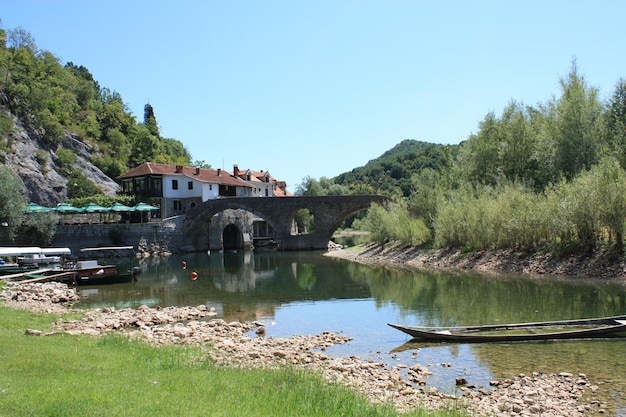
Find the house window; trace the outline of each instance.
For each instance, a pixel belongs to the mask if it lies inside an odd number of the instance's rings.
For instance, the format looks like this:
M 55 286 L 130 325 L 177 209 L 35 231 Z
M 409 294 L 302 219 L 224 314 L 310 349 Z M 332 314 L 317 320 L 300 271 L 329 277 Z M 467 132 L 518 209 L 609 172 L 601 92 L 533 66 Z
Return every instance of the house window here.
M 212 190 L 212 184 L 209 184 L 209 190 Z
M 172 180 L 172 189 L 174 190 L 178 190 L 178 180 Z
M 173 202 L 173 206 L 175 211 L 182 211 L 182 201 L 180 200 L 174 200 Z
M 189 181 L 188 184 L 188 190 L 193 190 L 193 181 Z

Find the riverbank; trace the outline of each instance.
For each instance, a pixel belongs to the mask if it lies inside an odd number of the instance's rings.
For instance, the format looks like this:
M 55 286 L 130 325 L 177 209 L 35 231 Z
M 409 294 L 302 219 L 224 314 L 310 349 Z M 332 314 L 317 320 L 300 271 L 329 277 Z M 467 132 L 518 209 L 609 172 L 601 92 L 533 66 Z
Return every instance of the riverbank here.
M 606 277 L 624 277 L 626 269 L 626 258 L 616 256 L 614 252 L 606 251 L 599 251 L 592 254 L 586 253 L 578 253 L 560 257 L 550 252 L 527 252 L 509 249 L 480 251 L 465 253 L 458 249 L 443 249 L 439 250 L 393 245 L 388 245 L 383 249 L 377 244 L 372 243 L 352 248 L 328 251 L 327 256 L 342 258 L 358 262 L 407 268 L 430 269 L 446 269 L 469 270 L 484 272 L 510 272 L 540 275 L 597 276 Z
M 156 308 L 143 306 L 136 309 L 122 309 L 108 308 L 80 311 L 82 319 L 61 318 L 57 322 L 55 331 L 47 333 L 34 329 L 25 329 L 25 335 L 44 336 L 58 333 L 81 334 L 96 337 L 116 332 L 154 345 L 200 345 L 209 347 L 207 354 L 219 366 L 230 366 L 248 369 L 261 367 L 272 368 L 285 366 L 306 369 L 323 375 L 328 381 L 348 386 L 375 403 L 392 405 L 400 412 L 407 412 L 422 407 L 432 410 L 457 408 L 466 409 L 474 415 L 505 416 L 535 414 L 558 416 L 582 416 L 604 409 L 598 401 L 588 400 L 598 388 L 583 375 L 534 373 L 530 375 L 518 375 L 502 381 L 492 381 L 489 387 L 472 387 L 459 381 L 458 395 L 441 394 L 436 388 L 426 386 L 429 373 L 428 367 L 420 364 L 387 364 L 354 357 L 336 358 L 325 353 L 327 348 L 336 344 L 350 343 L 349 335 L 325 332 L 318 335 L 294 336 L 287 338 L 264 337 L 264 322 L 243 323 L 237 322 L 228 323 L 215 317 L 215 312 L 205 306 Z M 78 298 L 74 289 L 58 283 L 7 285 L 0 294 L 0 300 L 8 307 L 50 313 L 72 313 L 72 305 Z

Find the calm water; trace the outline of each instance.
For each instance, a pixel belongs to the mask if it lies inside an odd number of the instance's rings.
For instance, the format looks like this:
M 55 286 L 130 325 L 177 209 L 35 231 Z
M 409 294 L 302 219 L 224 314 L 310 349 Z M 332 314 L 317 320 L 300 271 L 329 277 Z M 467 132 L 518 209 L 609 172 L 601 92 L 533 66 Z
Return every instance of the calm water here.
M 228 321 L 262 320 L 267 323 L 267 336 L 279 337 L 328 331 L 341 332 L 354 339 L 349 343 L 329 349 L 328 353 L 338 356 L 356 355 L 381 361 L 389 365 L 418 363 L 428 366 L 433 373 L 427 383 L 447 392 L 454 392 L 454 378 L 462 376 L 475 385 L 488 387 L 489 381 L 535 371 L 584 373 L 601 387 L 600 398 L 611 406 L 611 415 L 626 416 L 626 340 L 582 341 L 465 345 L 411 345 L 404 334 L 387 326 L 388 322 L 414 325 L 441 326 L 570 319 L 626 314 L 626 279 L 535 277 L 515 275 L 410 271 L 367 266 L 322 256 L 316 252 L 243 252 L 222 254 L 191 254 L 139 261 L 134 259 L 116 260 L 122 269 L 140 265 L 143 272 L 136 283 L 78 289 L 83 298 L 79 304 L 84 307 L 116 307 L 204 305 L 215 307 L 220 316 Z M 191 280 L 191 271 L 198 274 L 198 280 Z M 187 265 L 186 271 L 182 267 L 183 260 Z

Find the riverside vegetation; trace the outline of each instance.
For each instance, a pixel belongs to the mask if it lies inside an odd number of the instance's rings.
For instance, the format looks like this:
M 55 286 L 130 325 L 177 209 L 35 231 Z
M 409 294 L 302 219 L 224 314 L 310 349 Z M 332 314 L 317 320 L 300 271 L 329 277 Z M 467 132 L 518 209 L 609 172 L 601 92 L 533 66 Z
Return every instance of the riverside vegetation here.
M 351 218 L 343 227 L 371 232 L 371 239 L 383 247 L 389 243 L 443 249 L 459 248 L 465 253 L 479 251 L 508 249 L 565 256 L 576 253 L 610 252 L 614 260 L 623 259 L 626 208 L 626 80 L 620 79 L 608 100 L 600 101 L 598 90 L 588 85 L 574 62 L 568 75 L 560 79 L 561 96 L 532 106 L 513 101 L 498 115 L 490 112 L 479 125 L 478 132 L 459 144 L 446 146 L 406 140 L 364 166 L 330 179 L 306 178 L 296 191 L 305 195 L 360 193 L 384 193 L 394 198 L 385 207 L 373 206 L 366 215 Z

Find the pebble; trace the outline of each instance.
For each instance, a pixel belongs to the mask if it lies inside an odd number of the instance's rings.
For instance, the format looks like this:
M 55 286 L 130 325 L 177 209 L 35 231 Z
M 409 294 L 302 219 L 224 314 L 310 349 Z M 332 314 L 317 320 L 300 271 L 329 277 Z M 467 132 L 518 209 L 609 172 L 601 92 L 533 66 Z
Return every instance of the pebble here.
M 214 347 L 208 355 L 219 365 L 247 368 L 275 368 L 287 365 L 305 368 L 321 373 L 328 381 L 345 385 L 359 392 L 377 404 L 391 404 L 400 412 L 408 412 L 417 408 L 436 409 L 467 409 L 473 416 L 517 416 L 534 415 L 579 417 L 596 412 L 604 413 L 604 406 L 596 401 L 584 405 L 581 400 L 586 390 L 596 391 L 599 387 L 590 383 L 584 374 L 574 375 L 570 373 L 548 374 L 537 372 L 488 383 L 493 388 L 473 390 L 466 386 L 456 395 L 443 394 L 435 387 L 424 388 L 425 380 L 431 373 L 426 366 L 397 364 L 393 367 L 354 356 L 346 357 L 334 357 L 324 354 L 323 350 L 333 345 L 347 343 L 352 339 L 342 334 L 330 332 L 305 336 L 297 335 L 286 338 L 263 337 L 263 323 L 226 322 L 215 317 L 216 313 L 205 306 L 154 308 L 142 306 L 135 309 L 109 307 L 100 309 L 82 310 L 83 318 L 79 320 L 63 318 L 57 321 L 58 332 L 99 336 L 114 332 L 140 339 L 155 345 L 200 345 L 209 344 Z M 12 308 L 21 308 L 39 312 L 60 313 L 72 311 L 70 306 L 79 299 L 74 289 L 60 283 L 35 283 L 31 284 L 7 284 L 0 294 L 0 300 Z M 49 335 L 35 329 L 27 329 L 24 333 L 34 336 Z M 456 385 L 467 385 L 467 378 L 457 378 Z M 444 363 L 443 367 L 451 367 L 452 363 Z

